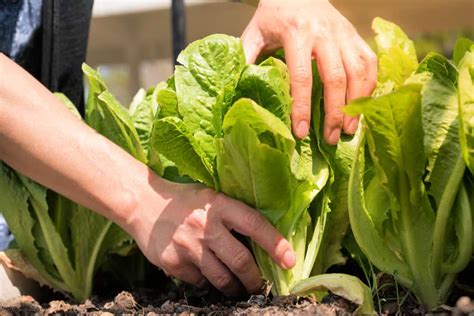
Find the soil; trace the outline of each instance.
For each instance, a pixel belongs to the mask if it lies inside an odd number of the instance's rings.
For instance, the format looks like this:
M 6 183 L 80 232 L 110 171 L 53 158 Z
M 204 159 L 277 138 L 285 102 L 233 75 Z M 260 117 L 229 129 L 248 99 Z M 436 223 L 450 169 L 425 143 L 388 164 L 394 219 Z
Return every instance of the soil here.
M 142 296 L 124 291 L 120 293 L 112 300 L 104 303 L 93 299 L 79 305 L 71 304 L 63 300 L 52 301 L 45 305 L 41 305 L 32 298 L 25 295 L 21 301 L 14 306 L 0 308 L 0 315 L 14 315 L 37 314 L 41 315 L 64 314 L 70 315 L 75 314 L 105 315 L 130 314 L 152 315 L 163 314 L 197 315 L 201 314 L 218 315 L 339 315 L 352 314 L 345 308 L 346 302 L 340 304 L 336 302 L 329 304 L 317 304 L 310 299 L 290 297 L 278 298 L 271 300 L 267 300 L 262 296 L 252 296 L 246 301 L 230 301 L 207 305 L 197 304 L 192 304 L 185 299 L 174 301 L 168 300 L 161 302 L 152 303 Z
M 94 296 L 82 304 L 74 304 L 66 298 L 40 303 L 30 296 L 25 296 L 8 306 L 0 307 L 0 315 L 71 315 L 80 314 L 101 315 L 137 314 L 150 316 L 158 314 L 199 315 L 205 314 L 214 315 L 343 315 L 349 315 L 356 309 L 356 305 L 340 297 L 333 295 L 328 296 L 323 304 L 319 304 L 310 298 L 298 298 L 294 296 L 268 297 L 261 295 L 254 295 L 249 297 L 229 298 L 222 295 L 214 289 L 199 289 L 186 285 L 170 282 L 163 290 L 142 288 L 129 292 L 124 290 L 111 298 Z
M 198 289 L 183 285 L 169 284 L 166 292 L 155 289 L 138 289 L 132 292 L 123 291 L 111 298 L 100 297 L 96 296 L 82 304 L 75 304 L 66 298 L 40 303 L 30 296 L 25 296 L 8 306 L 0 307 L 0 316 L 9 315 L 75 315 L 82 314 L 107 316 L 112 315 L 145 315 L 149 316 L 167 314 L 190 315 L 326 315 L 352 315 L 357 306 L 341 297 L 329 294 L 320 305 L 310 298 L 298 298 L 294 296 L 275 297 L 260 295 L 255 295 L 245 298 L 233 299 L 222 296 L 213 289 Z M 387 302 L 382 305 L 383 314 L 393 315 L 397 314 L 422 315 L 427 312 L 415 302 L 406 303 L 401 311 L 395 302 Z M 467 297 L 461 297 L 454 308 L 445 307 L 438 310 L 435 314 L 440 315 L 472 315 L 474 311 L 474 302 Z
M 24 296 L 6 306 L 0 306 L 0 316 L 9 315 L 76 315 L 80 314 L 97 315 L 144 315 L 151 316 L 159 314 L 196 315 L 338 315 L 352 315 L 358 306 L 340 297 L 330 293 L 320 304 L 309 298 L 298 298 L 294 296 L 273 297 L 272 295 L 257 295 L 234 298 L 225 297 L 213 288 L 199 289 L 168 278 L 162 273 L 154 269 L 154 273 L 147 275 L 146 282 L 141 284 L 139 288 L 131 288 L 124 285 L 110 282 L 110 277 L 106 276 L 102 279 L 96 279 L 96 293 L 101 293 L 100 297 L 96 295 L 82 304 L 76 304 L 66 297 L 43 288 L 47 295 L 41 295 L 47 299 L 39 302 L 30 296 Z M 411 293 L 398 286 L 391 276 L 380 274 L 376 276 L 379 289 L 374 296 L 375 307 L 381 314 L 390 315 L 424 315 L 428 312 L 419 304 Z M 462 273 L 455 285 L 448 304 L 429 314 L 444 315 L 474 315 L 474 300 L 469 299 L 474 297 L 472 266 Z M 117 291 L 117 289 L 127 289 L 127 291 Z M 123 273 L 122 280 L 127 277 Z

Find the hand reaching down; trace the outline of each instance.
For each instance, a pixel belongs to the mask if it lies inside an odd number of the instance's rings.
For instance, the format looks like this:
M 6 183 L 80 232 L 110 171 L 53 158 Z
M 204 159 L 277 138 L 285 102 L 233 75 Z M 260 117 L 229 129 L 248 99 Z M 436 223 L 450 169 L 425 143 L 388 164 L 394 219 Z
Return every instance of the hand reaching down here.
M 250 251 L 231 234 L 231 229 L 249 237 L 267 251 L 274 260 L 283 268 L 291 268 L 295 263 L 295 256 L 290 245 L 264 217 L 255 210 L 238 201 L 199 185 L 169 183 L 164 186 L 160 178 L 160 186 L 156 185 L 157 191 L 166 193 L 162 195 L 166 202 L 163 207 L 152 207 L 142 199 L 136 216 L 130 220 L 131 233 L 146 256 L 152 263 L 164 269 L 166 273 L 189 283 L 201 286 L 209 281 L 213 286 L 227 294 L 234 295 L 242 292 L 242 284 L 249 293 L 254 293 L 261 289 L 263 282 L 258 268 Z M 156 212 L 157 208 L 163 211 Z
M 352 134 L 357 130 L 358 119 L 344 114 L 342 108 L 346 103 L 358 97 L 370 95 L 376 83 L 377 75 L 377 67 L 376 56 L 347 19 L 326 0 L 261 0 L 257 9 L 251 21 L 242 35 L 242 40 L 248 63 L 253 63 L 260 54 L 270 52 L 283 47 L 290 75 L 291 85 L 291 93 L 293 98 L 292 121 L 292 128 L 295 135 L 301 139 L 308 135 L 311 112 L 311 90 L 312 84 L 311 59 L 316 60 L 319 73 L 324 85 L 324 99 L 325 109 L 324 136 L 327 143 L 336 144 L 340 137 L 341 129 L 348 134 Z

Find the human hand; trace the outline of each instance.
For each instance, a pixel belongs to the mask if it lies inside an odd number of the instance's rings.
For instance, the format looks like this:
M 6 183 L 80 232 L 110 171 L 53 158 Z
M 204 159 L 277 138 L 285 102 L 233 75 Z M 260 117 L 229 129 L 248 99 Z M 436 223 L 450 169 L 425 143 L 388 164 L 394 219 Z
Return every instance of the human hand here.
M 178 184 L 159 179 L 153 185 L 166 202 L 158 207 L 152 199 L 140 196 L 138 208 L 127 224 L 128 230 L 135 239 L 138 245 L 150 262 L 160 267 L 168 274 L 195 285 L 202 286 L 208 281 L 216 288 L 229 295 L 235 295 L 242 292 L 242 284 L 249 293 L 256 293 L 262 288 L 263 282 L 258 268 L 249 250 L 229 232 L 233 230 L 249 237 L 267 251 L 272 258 L 283 268 L 291 268 L 295 263 L 295 256 L 290 245 L 260 213 L 240 202 L 197 184 Z
M 312 84 L 311 59 L 316 59 L 318 70 L 324 85 L 324 106 L 325 104 L 324 136 L 327 144 L 335 144 L 340 140 L 341 127 L 346 134 L 353 134 L 357 130 L 358 118 L 344 115 L 342 108 L 346 103 L 358 97 L 370 95 L 375 86 L 377 78 L 377 66 L 376 55 L 359 35 L 349 21 L 326 0 L 260 0 L 257 10 L 242 36 L 243 45 L 248 63 L 253 63 L 260 54 L 283 47 L 290 75 L 293 106 L 291 118 L 293 132 L 299 139 L 308 135 L 311 115 L 311 92 Z

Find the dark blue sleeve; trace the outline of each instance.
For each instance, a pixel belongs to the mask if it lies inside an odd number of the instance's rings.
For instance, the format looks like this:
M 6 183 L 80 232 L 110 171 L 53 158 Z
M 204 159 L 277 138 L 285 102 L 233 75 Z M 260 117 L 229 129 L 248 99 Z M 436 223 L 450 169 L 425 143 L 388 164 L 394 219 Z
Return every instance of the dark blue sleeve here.
M 9 0 L 0 0 L 0 51 L 17 62 L 20 60 L 26 48 L 30 46 L 35 33 L 39 30 L 41 23 L 42 0 L 19 0 L 15 1 Z

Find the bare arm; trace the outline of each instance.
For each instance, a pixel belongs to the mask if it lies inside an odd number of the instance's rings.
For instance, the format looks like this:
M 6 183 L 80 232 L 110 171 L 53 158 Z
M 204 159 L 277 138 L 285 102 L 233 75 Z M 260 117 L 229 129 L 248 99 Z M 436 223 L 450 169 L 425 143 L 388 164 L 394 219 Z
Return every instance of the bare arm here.
M 29 177 L 58 192 L 122 224 L 126 222 L 126 216 L 129 210 L 135 207 L 134 187 L 142 187 L 146 184 L 149 172 L 147 167 L 137 162 L 117 146 L 105 139 L 75 117 L 46 89 L 25 71 L 3 55 L 0 55 L 0 126 L 0 159 Z
M 0 159 L 26 176 L 91 209 L 114 221 L 132 235 L 147 258 L 170 274 L 190 283 L 201 285 L 208 280 L 217 288 L 228 293 L 235 293 L 240 290 L 238 278 L 248 291 L 255 292 L 262 285 L 258 269 L 249 251 L 233 237 L 229 230 L 234 230 L 250 237 L 259 244 L 283 267 L 292 267 L 296 260 L 290 245 L 258 212 L 239 202 L 199 185 L 187 185 L 172 183 L 158 177 L 151 170 L 72 115 L 51 93 L 25 71 L 6 57 L 0 54 Z

